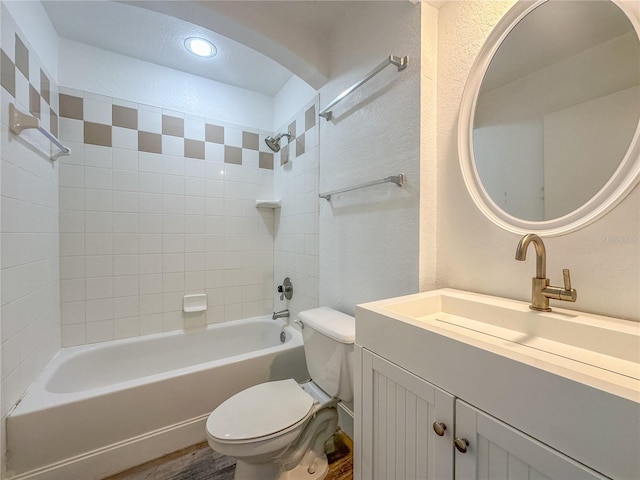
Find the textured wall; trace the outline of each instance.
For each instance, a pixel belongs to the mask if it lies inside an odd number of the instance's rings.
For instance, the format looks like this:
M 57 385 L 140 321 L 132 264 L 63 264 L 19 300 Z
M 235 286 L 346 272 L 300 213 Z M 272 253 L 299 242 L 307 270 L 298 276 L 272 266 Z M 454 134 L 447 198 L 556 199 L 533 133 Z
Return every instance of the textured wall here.
M 390 66 L 335 108 L 333 121 L 320 120 L 320 192 L 328 191 L 402 173 L 407 175 L 407 185 L 401 189 L 391 184 L 379 186 L 335 196 L 331 201 L 320 200 L 320 302 L 353 315 L 356 303 L 417 292 L 418 288 L 420 166 L 420 7 L 407 2 L 371 2 L 364 8 L 354 7 L 346 12 L 331 37 L 330 54 L 332 79 L 321 91 L 320 107 L 325 105 L 390 55 L 409 55 L 409 67 L 401 72 Z
M 474 59 L 492 28 L 513 2 L 461 2 L 447 2 L 439 11 L 438 70 L 438 262 L 438 286 L 456 288 L 528 301 L 530 294 L 530 278 L 535 272 L 534 254 L 524 263 L 514 261 L 514 255 L 519 236 L 500 229 L 482 215 L 466 192 L 458 162 L 457 133 L 458 111 L 466 78 Z M 548 276 L 554 284 L 562 284 L 561 268 L 570 268 L 574 286 L 578 292 L 578 301 L 574 304 L 562 304 L 573 309 L 640 320 L 640 191 L 637 187 L 618 207 L 594 224 L 570 234 L 546 239 Z
M 49 158 L 51 143 L 35 131 L 24 132 L 19 138 L 8 130 L 8 117 L 9 103 L 14 103 L 22 112 L 30 112 L 40 118 L 42 126 L 57 133 L 58 92 L 55 79 L 40 59 L 30 40 L 32 31 L 23 32 L 2 4 L 1 25 L 2 36 L 1 134 L 1 255 L 1 314 L 0 323 L 1 355 L 0 412 L 2 419 L 0 453 L 4 464 L 5 450 L 5 416 L 58 350 L 60 342 L 58 223 L 58 165 Z M 36 149 L 42 149 L 46 154 L 39 153 Z

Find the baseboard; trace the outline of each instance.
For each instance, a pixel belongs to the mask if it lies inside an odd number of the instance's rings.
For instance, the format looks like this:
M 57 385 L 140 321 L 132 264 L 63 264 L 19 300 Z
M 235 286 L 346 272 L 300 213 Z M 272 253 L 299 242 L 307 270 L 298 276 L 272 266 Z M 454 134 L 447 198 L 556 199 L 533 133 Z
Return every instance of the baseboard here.
M 71 479 L 96 480 L 101 480 L 107 477 L 170 453 L 190 446 L 206 440 L 205 426 L 208 413 L 201 416 L 138 436 L 48 465 L 12 476 L 11 472 L 7 472 L 6 480 L 67 480 Z

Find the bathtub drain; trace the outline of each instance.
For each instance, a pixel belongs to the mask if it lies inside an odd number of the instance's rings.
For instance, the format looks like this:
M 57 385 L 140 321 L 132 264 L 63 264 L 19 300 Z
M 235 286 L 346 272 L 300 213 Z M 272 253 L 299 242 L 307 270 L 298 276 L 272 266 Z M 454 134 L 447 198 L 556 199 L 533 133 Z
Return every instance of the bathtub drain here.
M 280 340 L 283 344 L 286 340 L 286 334 L 283 330 L 280 334 Z

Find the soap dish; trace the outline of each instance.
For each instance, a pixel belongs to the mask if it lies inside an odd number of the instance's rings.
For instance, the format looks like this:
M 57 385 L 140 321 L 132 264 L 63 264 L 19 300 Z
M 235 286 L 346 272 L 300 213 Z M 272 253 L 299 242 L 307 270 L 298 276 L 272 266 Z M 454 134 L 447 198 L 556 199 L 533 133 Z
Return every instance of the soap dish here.
M 187 313 L 205 311 L 207 308 L 207 294 L 194 294 L 192 295 L 187 295 L 183 296 L 183 311 Z

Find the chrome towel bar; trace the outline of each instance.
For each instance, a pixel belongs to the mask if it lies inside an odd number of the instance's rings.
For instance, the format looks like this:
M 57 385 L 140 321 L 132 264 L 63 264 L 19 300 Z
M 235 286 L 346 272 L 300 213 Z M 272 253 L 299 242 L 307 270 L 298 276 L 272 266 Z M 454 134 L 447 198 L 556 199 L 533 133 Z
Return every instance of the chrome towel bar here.
M 389 176 L 381 179 L 372 181 L 355 186 L 345 188 L 319 194 L 319 198 L 322 198 L 327 200 L 331 200 L 331 196 L 334 195 L 364 188 L 372 186 L 378 185 L 386 183 L 393 183 L 400 187 L 404 186 L 405 180 L 405 174 L 401 172 L 401 174 L 393 176 Z
M 9 127 L 10 131 L 19 136 L 25 129 L 36 129 L 41 133 L 58 148 L 60 152 L 50 157 L 55 160 L 59 155 L 69 155 L 71 152 L 69 148 L 60 143 L 56 137 L 40 125 L 40 120 L 36 117 L 22 112 L 17 109 L 13 103 L 10 103 L 9 108 Z
M 339 95 L 327 105 L 324 108 L 318 115 L 328 120 L 332 120 L 332 108 L 350 94 L 368 81 L 389 65 L 396 65 L 398 72 L 403 70 L 407 67 L 408 61 L 408 57 L 406 56 L 400 57 L 391 55 L 380 64 L 372 70 L 362 79 L 354 84 Z

